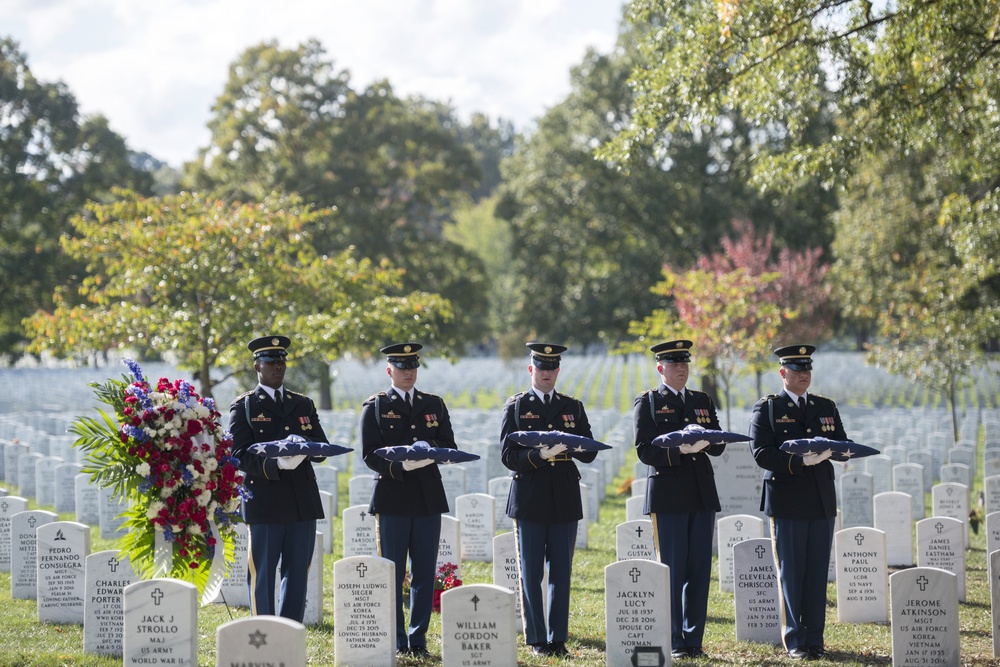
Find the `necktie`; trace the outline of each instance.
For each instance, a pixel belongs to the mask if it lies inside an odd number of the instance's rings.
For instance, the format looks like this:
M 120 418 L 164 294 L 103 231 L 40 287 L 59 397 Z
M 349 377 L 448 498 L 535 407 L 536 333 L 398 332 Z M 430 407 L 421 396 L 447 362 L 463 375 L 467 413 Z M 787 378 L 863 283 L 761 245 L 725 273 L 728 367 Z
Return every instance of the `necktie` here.
M 407 407 L 412 407 L 412 405 L 409 392 L 405 392 L 404 396 Z
M 806 406 L 806 402 L 804 397 L 800 396 L 798 399 L 798 406 L 800 410 L 804 412 Z
M 547 408 L 550 404 L 550 401 L 551 397 L 547 392 L 544 396 L 544 404 Z
M 276 390 L 274 394 L 274 399 L 277 406 L 279 410 L 283 410 L 283 403 L 281 393 L 279 390 Z

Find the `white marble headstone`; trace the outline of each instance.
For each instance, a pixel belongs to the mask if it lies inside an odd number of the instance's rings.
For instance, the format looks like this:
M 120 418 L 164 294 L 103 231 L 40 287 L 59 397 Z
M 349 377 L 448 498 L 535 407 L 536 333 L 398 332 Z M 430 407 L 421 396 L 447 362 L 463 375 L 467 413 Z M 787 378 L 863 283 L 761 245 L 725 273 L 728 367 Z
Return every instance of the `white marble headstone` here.
M 234 537 L 233 541 L 234 561 L 228 564 L 227 573 L 215 602 L 223 602 L 229 606 L 240 607 L 250 607 L 250 602 L 248 578 L 249 538 L 248 525 L 241 523 L 234 526 Z
M 917 547 L 917 563 L 919 567 L 929 567 L 941 569 L 955 574 L 957 579 L 959 601 L 965 601 L 966 577 L 965 553 L 963 538 L 963 522 L 947 517 L 930 517 L 916 523 Z
M 671 640 L 671 608 L 669 567 L 661 563 L 644 559 L 618 561 L 605 567 L 606 663 L 607 667 L 633 667 L 637 664 L 670 664 Z M 642 655 L 649 657 L 656 656 L 660 661 L 653 663 L 638 662 Z
M 76 521 L 96 527 L 100 522 L 100 504 L 99 487 L 90 481 L 90 474 L 81 473 L 74 476 L 74 498 Z
M 18 474 L 19 470 L 18 460 L 22 457 L 31 453 L 30 447 L 26 444 L 18 442 L 12 442 L 6 444 L 3 449 L 5 481 L 11 486 L 16 487 L 20 487 L 20 482 Z M 21 490 L 22 495 L 26 492 Z
M 369 507 L 373 489 L 375 484 L 375 480 L 372 474 L 355 475 L 349 479 L 349 506 L 363 505 Z
M 987 554 L 1000 549 L 1000 511 L 987 514 L 985 519 L 986 541 L 986 550 Z
M 316 626 L 322 623 L 323 618 L 324 572 L 324 551 L 322 546 L 321 535 L 317 532 L 314 547 L 313 559 L 310 564 L 307 577 L 307 584 L 303 622 L 307 626 Z M 277 589 L 276 593 L 280 593 L 280 582 Z
M 325 491 L 331 495 L 331 504 L 330 513 L 326 516 L 334 517 L 339 515 L 339 472 L 337 468 L 327 464 L 313 465 L 314 471 L 316 475 L 317 485 L 320 491 Z
M 602 488 L 601 481 L 601 473 L 597 467 L 582 465 L 578 467 L 581 477 L 581 503 L 586 506 L 588 515 L 588 523 L 597 523 L 599 519 L 601 496 L 600 492 Z
M 324 515 L 322 519 L 318 519 L 316 524 L 317 538 L 322 546 L 323 553 L 333 553 L 335 540 L 333 538 L 333 516 L 333 496 L 328 492 L 319 490 L 320 500 Z
M 488 483 L 489 494 L 496 499 L 495 509 L 496 521 L 496 530 L 501 531 L 508 531 L 513 529 L 513 523 L 511 518 L 507 516 L 507 507 L 512 480 L 509 476 L 491 478 Z
M 873 487 L 873 495 L 893 490 L 892 485 L 893 480 L 892 475 L 893 462 L 892 458 L 883 454 L 864 457 L 864 471 L 872 475 Z
M 55 469 L 54 507 L 57 513 L 75 513 L 75 476 L 80 473 L 82 466 L 76 463 L 60 463 Z
M 503 587 L 487 584 L 470 584 L 446 590 L 441 597 L 442 666 L 447 667 L 467 667 L 471 665 L 486 667 L 506 667 L 516 664 L 517 638 L 515 618 L 515 594 Z
M 875 528 L 884 532 L 886 537 L 886 558 L 888 566 L 903 566 L 908 567 L 914 565 L 913 552 L 913 526 L 911 497 L 907 493 L 889 492 L 876 495 L 874 500 Z
M 15 599 L 37 599 L 37 527 L 56 521 L 59 517 L 55 513 L 41 510 L 28 510 L 12 515 L 11 520 L 11 597 Z
M 871 474 L 863 472 L 847 472 L 842 475 L 840 482 L 841 520 L 843 529 L 857 526 L 872 527 L 874 522 L 873 511 L 873 479 Z
M 934 568 L 918 567 L 897 572 L 890 577 L 892 654 L 892 667 L 925 667 L 929 665 L 951 666 L 960 664 L 959 641 L 959 609 L 956 576 L 951 573 Z
M 893 472 L 894 491 L 909 494 L 911 498 L 913 520 L 920 520 L 924 518 L 925 492 L 923 467 L 914 463 L 895 465 Z
M 841 530 L 835 534 L 835 543 L 838 573 L 836 588 L 838 621 L 844 623 L 888 622 L 888 573 L 886 561 L 885 533 L 873 528 L 855 527 Z
M 517 631 L 523 632 L 521 612 L 521 605 L 520 584 L 514 532 L 506 532 L 495 536 L 493 540 L 493 584 L 505 588 L 515 594 L 515 615 Z
M 585 549 L 589 547 L 589 530 L 590 526 L 589 515 L 589 507 L 587 502 L 582 502 L 581 507 L 583 516 L 581 520 L 577 522 L 576 538 L 574 545 L 575 549 Z M 581 483 L 580 486 L 581 499 L 585 499 L 588 492 L 587 486 Z
M 441 480 L 445 493 L 449 510 L 448 515 L 455 516 L 457 497 L 465 494 L 467 487 L 467 472 L 464 466 L 456 464 L 444 464 L 438 466 L 441 474 Z
M 439 570 L 444 564 L 453 564 L 457 566 L 455 576 L 461 579 L 461 548 L 460 523 L 458 519 L 448 515 L 441 515 L 441 528 L 435 572 Z
M 19 483 L 19 491 L 22 496 L 28 498 L 36 498 L 36 479 L 35 470 L 36 464 L 44 458 L 43 454 L 32 452 L 19 457 L 17 465 L 17 475 Z
M 36 549 L 37 559 L 37 608 L 39 621 L 62 624 L 84 624 L 85 584 L 85 561 L 90 552 L 90 527 L 79 523 L 67 521 L 55 521 L 39 526 L 36 531 L 37 541 Z
M 1000 474 L 983 478 L 983 490 L 985 502 L 985 512 L 988 514 L 994 512 L 1000 511 Z
M 56 467 L 64 462 L 62 459 L 50 456 L 39 459 L 35 465 L 35 495 L 37 503 L 41 506 L 54 506 L 56 485 L 55 472 Z
M 11 516 L 28 510 L 28 500 L 24 497 L 7 495 L 0 498 L 0 572 L 11 572 L 12 541 L 11 528 Z
M 337 665 L 363 667 L 369 665 L 396 665 L 396 616 L 395 565 L 392 561 L 375 556 L 355 556 L 335 561 L 334 566 L 334 619 L 335 641 L 334 651 Z
M 778 645 L 782 644 L 779 589 L 771 541 L 765 537 L 741 541 L 733 546 L 734 560 L 734 591 L 736 640 Z
M 626 521 L 640 520 L 648 517 L 649 516 L 643 513 L 645 498 L 643 497 L 630 497 L 625 501 L 626 513 Z
M 648 478 L 642 478 L 638 479 L 634 479 L 630 485 L 630 497 L 645 497 L 646 491 L 648 484 Z
M 495 533 L 495 502 L 492 496 L 480 493 L 460 495 L 456 500 L 456 515 L 460 523 L 461 535 L 462 560 L 485 562 L 491 562 L 493 557 L 493 537 Z
M 721 591 L 734 592 L 733 563 L 733 554 L 732 549 L 735 544 L 744 540 L 764 537 L 764 523 L 759 517 L 751 515 L 742 515 L 738 514 L 719 518 L 717 524 L 717 540 L 719 555 L 718 559 L 719 569 L 719 585 Z
M 956 519 L 963 523 L 964 547 L 968 549 L 970 541 L 968 517 L 968 486 L 961 484 L 943 482 L 932 487 L 932 517 L 948 517 Z M 962 587 L 960 583 L 960 591 Z
M 721 510 L 719 516 L 742 514 L 765 517 L 760 508 L 760 502 L 762 486 L 762 472 L 754 460 L 749 443 L 731 443 L 720 456 L 712 458 Z
M 102 539 L 115 539 L 123 535 L 125 518 L 121 514 L 130 508 L 127 502 L 113 495 L 113 490 L 109 487 L 102 487 L 98 492 L 100 535 Z
M 84 639 L 84 652 L 89 653 L 114 656 L 121 656 L 124 624 L 123 605 L 123 594 L 124 588 L 134 582 L 136 578 L 128 559 L 119 560 L 117 551 L 107 550 L 88 555 L 85 562 Z
M 993 642 L 993 657 L 996 658 L 1000 657 L 1000 550 L 989 551 L 987 568 L 990 585 L 991 613 L 991 618 Z
M 216 633 L 216 667 L 248 666 L 255 665 L 270 665 L 288 667 L 306 667 L 306 627 L 297 621 L 276 616 L 257 616 L 233 620 L 218 626 Z
M 376 516 L 368 512 L 368 504 L 347 507 L 342 513 L 343 547 L 343 554 L 345 558 L 356 556 L 373 556 L 378 555 L 378 540 Z
M 197 649 L 198 635 L 197 622 L 198 590 L 193 584 L 173 579 L 153 579 L 133 583 L 124 588 L 124 602 L 123 667 L 197 667 Z
M 616 557 L 618 561 L 638 559 L 645 559 L 657 561 L 656 548 L 654 537 L 653 524 L 648 518 L 639 520 L 627 521 L 616 526 Z

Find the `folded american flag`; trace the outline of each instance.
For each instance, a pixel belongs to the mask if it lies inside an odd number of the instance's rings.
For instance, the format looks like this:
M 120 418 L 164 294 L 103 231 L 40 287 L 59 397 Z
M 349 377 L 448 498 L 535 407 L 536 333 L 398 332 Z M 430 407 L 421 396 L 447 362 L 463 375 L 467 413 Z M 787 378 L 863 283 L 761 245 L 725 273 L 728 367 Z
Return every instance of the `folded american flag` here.
M 292 434 L 281 440 L 257 443 L 248 447 L 252 453 L 269 457 L 277 457 L 303 455 L 314 457 L 331 457 L 353 451 L 353 448 L 324 442 L 314 442 L 296 434 Z

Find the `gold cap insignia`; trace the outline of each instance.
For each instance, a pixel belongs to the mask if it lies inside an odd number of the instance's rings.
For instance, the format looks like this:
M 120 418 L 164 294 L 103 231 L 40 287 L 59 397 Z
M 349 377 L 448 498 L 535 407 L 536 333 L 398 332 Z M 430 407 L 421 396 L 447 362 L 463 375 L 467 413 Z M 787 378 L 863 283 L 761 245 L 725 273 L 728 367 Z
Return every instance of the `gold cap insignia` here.
M 551 353 L 552 349 L 551 346 L 547 346 L 544 348 L 544 352 L 547 353 Z
M 404 352 L 405 353 L 409 353 L 411 350 L 411 346 L 409 345 L 405 345 L 403 350 Z
M 807 349 L 804 347 L 800 347 L 799 349 L 799 353 L 804 355 L 805 354 L 807 353 Z
M 279 345 L 280 342 L 278 338 L 272 338 L 271 343 L 271 344 L 276 346 Z
M 674 347 L 681 348 L 683 347 L 683 343 L 682 341 L 678 341 Z

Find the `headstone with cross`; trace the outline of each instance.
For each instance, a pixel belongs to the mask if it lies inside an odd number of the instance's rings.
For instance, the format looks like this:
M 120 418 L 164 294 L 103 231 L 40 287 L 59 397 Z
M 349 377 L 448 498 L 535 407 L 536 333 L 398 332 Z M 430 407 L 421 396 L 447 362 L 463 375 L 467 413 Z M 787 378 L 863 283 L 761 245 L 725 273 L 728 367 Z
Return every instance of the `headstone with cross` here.
M 36 531 L 37 541 L 36 549 L 37 575 L 37 617 L 40 622 L 83 625 L 84 621 L 85 583 L 85 561 L 90 552 L 90 527 L 76 522 L 64 521 L 55 521 L 39 526 Z
M 216 631 L 217 667 L 236 665 L 282 665 L 286 667 L 306 667 L 306 626 L 296 621 L 275 616 L 258 616 L 230 621 L 219 626 Z
M 193 584 L 174 579 L 151 579 L 130 584 L 124 588 L 124 602 L 123 667 L 197 667 L 197 634 L 198 590 Z
M 771 540 L 766 538 L 755 538 L 742 541 L 733 546 L 734 562 L 734 589 L 736 640 L 770 644 L 782 644 L 778 584 Z
M 395 564 L 390 560 L 374 556 L 353 556 L 334 562 L 334 624 L 335 638 L 334 652 L 338 665 L 394 665 L 396 646 L 396 607 Z
M 922 567 L 934 567 L 956 574 L 959 600 L 964 602 L 966 590 L 966 573 L 965 550 L 963 544 L 963 522 L 953 518 L 932 516 L 916 523 L 917 547 L 917 566 Z
M 123 589 L 137 579 L 127 558 L 120 561 L 117 550 L 107 550 L 90 554 L 85 560 L 84 641 L 84 653 L 114 656 L 121 656 L 124 624 L 123 607 Z
M 616 526 L 616 556 L 618 561 L 638 559 L 658 560 L 656 554 L 652 523 L 648 518 L 621 523 Z
M 485 562 L 492 562 L 493 556 L 493 538 L 496 532 L 495 527 L 495 499 L 488 494 L 478 493 L 460 495 L 456 500 L 456 515 L 460 523 L 461 538 L 462 560 Z
M 343 556 L 347 558 L 357 556 L 372 556 L 378 554 L 376 517 L 368 512 L 369 506 L 365 504 L 348 507 L 342 512 L 343 548 Z
M 488 584 L 472 584 L 451 588 L 441 595 L 442 666 L 447 667 L 460 667 L 474 665 L 485 667 L 504 667 L 516 664 L 517 635 L 515 616 L 515 594 L 504 587 Z
M 968 518 L 968 505 L 969 495 L 968 486 L 953 482 L 947 483 L 943 482 L 932 487 L 932 517 L 949 517 L 961 521 L 963 525 L 963 543 L 965 549 L 969 548 L 970 540 Z
M 733 545 L 748 539 L 764 537 L 764 523 L 758 516 L 743 514 L 737 514 L 719 518 L 717 524 L 717 534 L 719 574 L 719 582 L 720 590 L 728 592 L 734 592 L 733 565 Z
M 669 661 L 671 627 L 670 571 L 668 566 L 652 560 L 637 559 L 633 560 L 622 560 L 605 567 L 606 664 L 610 667 L 628 667 L 634 664 L 632 658 L 638 646 L 654 652 L 659 648 Z
M 874 501 L 875 527 L 885 533 L 886 545 L 886 565 L 891 566 L 904 566 L 908 567 L 914 565 L 913 550 L 913 533 L 912 500 L 909 494 L 898 492 L 888 492 L 875 495 Z
M 42 525 L 56 521 L 59 517 L 55 513 L 41 510 L 27 510 L 13 515 L 10 522 L 11 540 L 11 575 L 10 579 L 11 597 L 15 599 L 37 599 L 37 528 Z
M 28 510 L 28 500 L 21 496 L 0 496 L 0 572 L 11 572 L 12 541 L 11 522 L 12 515 Z
M 954 574 L 933 567 L 916 567 L 897 572 L 890 576 L 892 656 L 892 667 L 923 667 L 929 665 L 960 665 L 959 638 L 959 611 L 958 582 Z
M 888 621 L 888 572 L 886 564 L 885 532 L 872 528 L 857 527 L 843 529 L 835 534 L 835 548 L 838 573 L 836 584 L 837 594 L 837 619 L 843 623 L 865 623 L 872 622 L 883 623 Z

